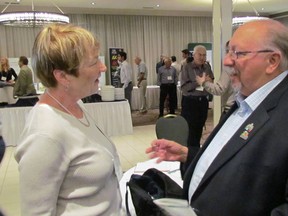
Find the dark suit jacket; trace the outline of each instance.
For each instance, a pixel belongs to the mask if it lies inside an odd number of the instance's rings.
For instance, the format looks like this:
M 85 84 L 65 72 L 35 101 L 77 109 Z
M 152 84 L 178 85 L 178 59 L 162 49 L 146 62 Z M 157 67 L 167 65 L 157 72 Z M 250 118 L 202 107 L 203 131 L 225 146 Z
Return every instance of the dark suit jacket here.
M 264 100 L 237 131 L 211 164 L 191 199 L 191 206 L 200 211 L 201 215 L 206 216 L 265 216 L 288 215 L 288 148 L 288 75 Z M 229 116 L 238 107 L 235 105 L 225 118 L 217 126 L 210 135 L 202 148 L 191 163 L 185 174 L 183 190 L 185 198 L 188 199 L 188 190 L 192 174 L 197 162 L 215 135 Z M 240 137 L 246 126 L 253 123 L 254 127 L 246 140 Z

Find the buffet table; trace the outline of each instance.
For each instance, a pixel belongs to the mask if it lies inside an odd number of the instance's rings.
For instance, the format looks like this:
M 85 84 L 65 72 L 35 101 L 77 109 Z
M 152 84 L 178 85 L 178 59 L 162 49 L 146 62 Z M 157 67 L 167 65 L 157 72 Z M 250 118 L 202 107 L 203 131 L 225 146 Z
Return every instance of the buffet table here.
M 155 109 L 159 108 L 160 89 L 160 86 L 154 85 L 149 85 L 151 86 L 147 86 L 146 95 L 147 110 L 148 109 Z M 140 92 L 138 87 L 134 86 L 133 89 L 132 93 L 132 97 L 131 102 L 132 110 L 139 110 L 140 108 Z M 178 84 L 177 89 L 177 103 L 178 107 L 181 107 L 181 100 L 182 96 L 180 87 Z
M 113 136 L 131 134 L 133 133 L 133 129 L 130 109 L 129 106 L 128 101 L 124 100 L 126 101 L 110 102 L 88 103 L 84 104 L 85 108 L 95 121 L 100 129 L 104 131 L 107 136 Z M 16 146 L 20 135 L 24 127 L 26 117 L 28 113 L 33 107 L 12 107 L 10 108 L 0 108 L 0 115 L 2 123 L 2 135 L 4 138 L 6 146 Z

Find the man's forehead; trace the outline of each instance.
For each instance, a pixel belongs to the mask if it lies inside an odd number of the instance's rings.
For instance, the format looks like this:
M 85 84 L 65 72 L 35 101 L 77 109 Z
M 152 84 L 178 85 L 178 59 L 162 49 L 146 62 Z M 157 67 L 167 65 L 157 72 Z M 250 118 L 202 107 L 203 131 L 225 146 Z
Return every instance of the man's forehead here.
M 204 54 L 206 54 L 206 49 L 198 48 L 200 49 L 195 50 L 195 53 Z

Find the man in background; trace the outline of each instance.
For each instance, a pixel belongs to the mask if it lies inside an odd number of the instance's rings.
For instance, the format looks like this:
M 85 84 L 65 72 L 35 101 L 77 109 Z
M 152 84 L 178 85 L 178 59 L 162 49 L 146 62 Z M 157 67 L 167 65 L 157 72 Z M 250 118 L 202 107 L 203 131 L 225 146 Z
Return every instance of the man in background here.
M 220 121 L 230 109 L 233 104 L 234 104 L 236 95 L 238 93 L 239 89 L 239 80 L 233 80 L 233 83 L 231 79 L 237 79 L 237 77 L 231 75 L 231 68 L 227 67 L 224 66 L 224 71 L 222 72 L 218 81 L 214 83 L 210 76 L 206 75 L 201 77 L 200 76 L 196 76 L 196 80 L 199 85 L 204 87 L 205 90 L 211 94 L 221 96 L 221 102 L 222 114 L 220 118 Z M 229 41 L 228 41 L 225 47 L 227 53 L 229 49 Z
M 146 93 L 147 85 L 147 69 L 146 65 L 142 60 L 141 58 L 137 56 L 134 61 L 137 67 L 137 87 L 139 88 L 140 94 L 140 108 L 139 112 L 143 114 L 147 113 Z
M 184 65 L 183 70 L 181 76 L 181 88 L 183 97 L 182 98 L 182 109 L 181 114 L 186 120 L 189 126 L 189 132 L 188 145 L 193 146 L 200 147 L 200 142 L 202 135 L 203 128 L 207 119 L 209 104 L 207 96 L 208 96 L 208 92 L 201 86 L 197 83 L 196 78 L 197 75 L 201 77 L 207 75 L 214 79 L 214 75 L 213 74 L 210 66 L 206 64 L 206 49 L 203 45 L 198 45 L 194 47 L 193 55 L 194 59 L 193 62 L 189 62 Z
M 177 84 L 178 80 L 177 78 L 176 69 L 170 65 L 172 62 L 170 58 L 164 58 L 164 66 L 160 67 L 159 70 L 157 78 L 157 82 L 160 87 L 160 92 L 159 113 L 159 117 L 162 117 L 164 114 L 164 103 L 167 96 L 168 96 L 169 104 L 169 114 L 175 114 L 175 110 L 177 106 Z
M 15 106 L 15 107 L 22 106 L 34 106 L 38 101 L 39 100 L 34 86 L 33 79 L 33 74 L 31 70 L 28 66 L 28 58 L 24 56 L 20 56 L 18 64 L 20 68 L 20 73 L 19 71 L 18 77 L 15 83 L 13 93 L 14 97 L 18 99 L 16 103 L 11 105 L 12 107 Z
M 176 56 L 171 56 L 172 63 L 171 66 L 173 66 L 176 70 L 178 80 L 180 80 L 180 76 L 181 66 L 177 61 Z
M 125 97 L 128 101 L 130 106 L 130 109 L 132 109 L 131 102 L 132 92 L 133 88 L 132 79 L 132 69 L 131 65 L 127 62 L 127 53 L 125 52 L 119 52 L 118 55 L 118 61 L 121 63 L 120 68 L 120 75 L 122 88 L 124 88 L 124 91 Z
M 189 57 L 189 50 L 188 49 L 184 49 L 180 52 L 182 52 L 182 59 L 180 63 L 181 65 L 181 71 L 182 71 L 184 66 L 187 62 L 187 58 Z
M 163 66 L 164 64 L 164 57 L 165 57 L 162 53 L 160 56 L 160 60 L 161 61 L 157 62 L 156 67 L 156 74 L 158 74 L 159 68 Z
M 19 60 L 18 64 L 20 68 L 20 73 L 19 71 L 18 77 L 15 83 L 14 90 L 14 96 L 27 96 L 34 95 L 36 94 L 36 90 L 34 86 L 33 79 L 33 74 L 31 70 L 28 66 L 28 61 L 27 57 L 23 56 L 22 55 L 19 59 Z

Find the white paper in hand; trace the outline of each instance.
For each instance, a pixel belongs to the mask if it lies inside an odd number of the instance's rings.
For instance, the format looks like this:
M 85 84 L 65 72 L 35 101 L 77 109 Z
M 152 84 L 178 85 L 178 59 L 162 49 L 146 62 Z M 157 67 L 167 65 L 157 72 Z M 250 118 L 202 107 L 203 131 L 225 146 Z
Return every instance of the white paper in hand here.
M 155 204 L 161 208 L 167 213 L 172 216 L 197 216 L 194 211 L 189 204 L 187 200 L 182 199 L 166 198 L 160 198 L 162 199 L 157 199 L 153 201 Z

